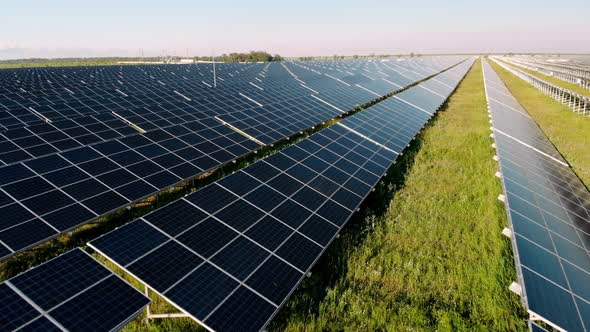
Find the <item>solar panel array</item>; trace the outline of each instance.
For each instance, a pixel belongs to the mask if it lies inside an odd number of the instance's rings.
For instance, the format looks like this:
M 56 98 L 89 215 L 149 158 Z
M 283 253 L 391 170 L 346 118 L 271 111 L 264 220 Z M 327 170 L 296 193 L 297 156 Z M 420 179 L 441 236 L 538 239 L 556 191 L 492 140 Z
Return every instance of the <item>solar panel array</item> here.
M 150 300 L 130 285 L 107 269 L 80 249 L 75 249 L 0 284 L 0 330 L 6 331 L 113 331 L 120 328 L 139 314 Z
M 556 327 L 570 331 L 590 331 L 590 193 L 534 121 L 511 94 L 488 63 L 484 60 L 485 83 L 489 109 L 492 117 L 495 142 L 499 159 L 506 199 L 506 206 L 512 229 L 513 246 L 523 292 L 523 301 L 531 316 L 531 320 L 542 320 Z
M 408 60 L 400 62 L 366 61 L 293 62 L 266 64 L 223 64 L 217 66 L 217 86 L 213 87 L 211 65 L 96 67 L 0 70 L 0 215 L 6 216 L 0 220 L 0 260 L 8 257 L 134 202 L 235 159 L 261 147 L 328 120 L 435 73 L 459 61 L 456 56 Z
M 451 93 L 473 63 L 472 58 L 448 71 L 352 116 L 252 165 L 90 242 L 90 246 L 140 280 L 175 306 L 210 330 L 259 330 L 264 328 L 398 156 Z

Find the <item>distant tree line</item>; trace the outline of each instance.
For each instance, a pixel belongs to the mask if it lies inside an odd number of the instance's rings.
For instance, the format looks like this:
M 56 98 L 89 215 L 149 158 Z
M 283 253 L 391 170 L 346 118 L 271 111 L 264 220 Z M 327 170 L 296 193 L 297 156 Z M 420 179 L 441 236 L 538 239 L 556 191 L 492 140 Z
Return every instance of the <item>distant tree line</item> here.
M 179 63 L 184 57 L 176 55 L 166 55 L 168 56 L 134 57 L 111 57 L 77 58 L 56 58 L 52 59 L 36 58 L 12 60 L 0 60 L 0 68 L 42 67 L 69 66 L 85 66 L 108 65 L 121 65 L 132 64 L 132 62 L 150 62 Z M 260 62 L 281 61 L 285 60 L 282 56 L 278 54 L 273 55 L 265 51 L 251 51 L 247 53 L 233 53 L 217 55 L 214 57 L 217 62 Z M 373 58 L 400 57 L 405 56 L 401 54 L 394 55 L 380 54 L 371 54 L 367 55 L 355 55 L 309 56 L 289 58 L 296 60 L 355 59 Z M 195 56 L 188 58 L 197 61 L 211 61 L 213 56 Z M 408 54 L 411 57 L 419 57 L 422 55 L 413 53 Z
M 233 53 L 218 55 L 214 57 L 215 61 L 228 62 L 261 62 L 280 61 L 284 58 L 277 54 L 273 55 L 267 52 L 263 51 L 251 51 L 248 53 Z M 194 58 L 195 60 L 200 61 L 208 61 L 212 60 L 213 56 L 199 56 Z
M 386 54 L 376 54 L 372 53 L 367 55 L 337 55 L 327 56 L 307 56 L 290 58 L 292 59 L 304 61 L 313 60 L 324 60 L 331 59 L 335 60 L 352 59 L 367 59 L 380 58 L 397 57 L 401 57 L 405 55 L 401 54 L 396 55 Z M 421 56 L 419 55 L 415 55 L 412 53 L 411 57 L 416 56 Z

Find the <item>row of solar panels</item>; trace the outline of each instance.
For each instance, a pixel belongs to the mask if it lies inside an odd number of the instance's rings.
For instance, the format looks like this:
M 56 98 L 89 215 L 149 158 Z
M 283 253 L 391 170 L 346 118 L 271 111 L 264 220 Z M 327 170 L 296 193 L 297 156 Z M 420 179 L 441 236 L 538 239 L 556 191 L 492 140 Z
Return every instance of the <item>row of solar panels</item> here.
M 531 320 L 541 320 L 556 328 L 571 331 L 590 331 L 590 193 L 535 122 L 512 95 L 488 63 L 484 61 L 484 75 L 488 105 L 493 123 L 493 129 L 505 194 L 505 202 L 511 225 L 513 246 L 523 292 L 522 299 L 531 316 Z M 538 330 L 539 326 L 534 326 L 532 330 Z
M 32 127 L 27 130 L 13 130 L 2 133 L 5 143 L 0 146 L 0 160 L 7 164 L 30 158 L 48 154 L 57 149 L 61 151 L 73 148 L 78 144 L 90 144 L 136 133 L 111 112 L 115 113 L 148 131 L 156 128 L 233 112 L 245 110 L 259 105 L 253 102 L 253 99 L 265 105 L 300 97 L 309 97 L 311 91 L 326 93 L 336 91 L 337 98 L 323 97 L 330 104 L 345 108 L 353 106 L 342 94 L 342 90 L 349 88 L 350 84 L 333 76 L 322 76 L 308 70 L 302 73 L 294 69 L 301 78 L 298 82 L 285 71 L 288 67 L 273 66 L 283 72 L 266 78 L 256 86 L 264 86 L 265 90 L 260 90 L 248 84 L 240 84 L 240 89 L 219 87 L 214 89 L 199 87 L 206 98 L 181 90 L 188 100 L 175 93 L 178 89 L 160 86 L 144 88 L 141 94 L 134 94 L 126 90 L 128 95 L 124 96 L 112 89 L 90 97 L 91 101 L 94 105 L 88 106 L 88 101 L 80 101 L 73 105 L 67 105 L 68 109 L 75 109 L 77 113 L 88 108 L 92 109 L 96 114 L 79 118 L 74 115 L 61 120 L 50 113 L 44 113 L 42 108 L 59 109 L 67 106 L 54 103 L 49 106 L 32 102 L 16 104 L 17 109 L 9 109 L 3 114 L 10 115 L 19 111 L 39 121 L 29 107 L 51 120 L 54 127 L 46 124 Z M 377 80 L 367 86 L 383 94 L 391 91 L 393 87 L 398 88 L 425 77 L 407 72 L 402 75 L 393 70 L 388 70 L 389 81 Z M 278 81 L 283 82 L 286 78 L 290 83 L 279 89 L 271 89 Z M 167 86 L 179 80 L 173 77 L 166 80 Z M 78 98 L 77 93 L 73 95 L 63 90 L 60 95 L 69 95 L 73 98 Z M 309 86 L 303 86 L 301 79 L 309 79 Z M 37 95 L 40 91 L 31 91 L 25 95 Z M 271 81 L 271 87 L 263 85 L 265 81 Z M 359 92 L 370 93 L 355 86 Z M 154 88 L 161 88 L 165 91 L 158 91 Z M 344 90 L 346 96 L 351 93 Z M 427 73 L 432 74 L 440 69 Z M 372 81 L 364 76 L 365 80 Z M 63 131 L 61 136 L 59 130 Z
M 30 130 L 5 131 L 1 135 L 6 136 L 5 140 L 16 144 L 5 144 L 2 148 L 1 152 L 13 153 L 12 157 L 6 157 L 6 163 L 11 163 L 18 159 L 14 154 L 21 154 L 24 152 L 16 153 L 14 149 L 18 149 L 15 145 L 20 146 L 21 145 L 27 148 L 36 149 L 29 152 L 36 154 L 38 150 L 46 150 L 47 146 L 40 147 L 40 139 L 44 140 L 52 145 L 56 144 L 67 149 L 68 145 L 75 144 L 70 141 L 65 141 L 58 139 L 61 137 L 52 137 L 61 135 L 56 135 L 56 129 L 52 129 L 50 125 L 44 125 L 27 128 Z M 118 134 L 126 136 L 128 134 L 124 132 L 113 133 L 112 131 L 105 131 L 104 127 L 98 128 L 96 119 L 92 117 L 74 123 L 70 121 L 63 123 L 57 122 L 54 117 L 52 124 L 62 130 L 67 130 L 66 133 L 76 140 L 82 140 L 84 144 L 90 144 L 98 142 L 99 138 L 95 136 L 89 136 L 89 131 L 80 130 L 76 125 L 82 124 L 82 126 L 91 126 L 90 128 L 94 134 L 98 133 L 106 139 L 114 135 Z M 377 91 L 382 94 L 386 94 L 392 90 L 392 84 L 395 88 L 404 86 L 435 72 L 443 68 L 442 67 L 424 74 L 419 74 L 408 71 L 409 70 L 402 71 L 402 67 L 398 67 L 399 73 L 393 70 L 389 70 L 388 76 L 394 75 L 394 79 L 392 82 L 390 77 L 387 81 L 383 80 L 372 80 L 378 82 L 373 84 L 376 86 L 369 85 L 368 87 Z M 119 95 L 115 96 L 119 99 L 112 100 L 113 97 L 106 93 L 102 93 L 103 98 L 120 107 L 116 109 L 106 107 L 109 103 L 102 100 L 97 100 L 98 97 L 94 97 L 93 102 L 101 104 L 109 111 L 118 111 L 125 112 L 134 107 L 134 103 L 143 106 L 151 105 L 145 101 L 145 95 L 140 95 L 141 98 L 134 98 L 134 95 L 129 95 L 126 97 Z M 323 93 L 327 93 L 327 90 L 335 89 L 339 86 L 341 88 L 350 87 L 350 84 L 345 82 L 348 77 L 342 77 L 342 80 L 331 75 L 330 77 L 318 75 L 308 69 L 303 73 L 297 73 L 302 77 L 306 77 L 306 73 L 311 73 L 313 81 L 309 85 L 319 90 Z M 184 115 L 177 115 L 176 120 L 167 119 L 169 123 L 160 123 L 165 119 L 146 119 L 138 117 L 141 115 L 146 117 L 146 110 L 142 109 L 139 115 L 122 114 L 128 119 L 134 123 L 145 127 L 146 130 L 154 129 L 156 127 L 160 127 L 174 123 L 178 123 L 182 119 L 186 120 Z M 182 100 L 177 94 L 174 99 L 162 105 L 158 104 L 157 110 L 164 110 L 168 112 L 190 106 L 186 104 L 186 100 Z M 277 91 L 270 91 L 260 95 L 251 95 L 251 96 L 268 104 L 273 103 L 267 98 L 275 98 L 274 102 L 282 101 L 277 96 Z M 342 99 L 346 100 L 342 94 L 342 91 L 338 91 L 337 100 L 333 100 L 326 97 L 328 102 L 339 107 L 350 108 L 359 103 L 343 103 Z M 211 115 L 212 109 L 189 109 L 185 113 L 191 113 L 191 115 L 196 116 L 201 119 Z M 288 89 L 292 94 L 295 87 L 298 94 L 302 91 L 309 93 L 309 90 L 304 90 L 301 83 L 299 78 L 293 77 L 299 81 L 291 79 L 292 83 Z M 249 105 L 250 100 L 246 99 L 241 96 L 237 98 L 238 93 L 232 91 L 231 97 L 241 101 L 241 111 L 244 107 L 248 108 L 255 105 Z M 322 89 L 318 86 L 314 86 L 315 82 L 329 80 L 332 84 L 329 89 Z M 221 87 L 218 89 L 214 89 L 206 92 L 209 99 L 225 89 Z M 123 126 L 120 122 L 116 127 L 112 125 L 107 127 L 113 127 L 120 131 L 123 130 L 131 130 L 127 126 Z M 231 109 L 231 102 L 226 102 L 221 109 L 226 113 L 231 113 L 227 108 Z M 151 87 L 145 90 L 151 94 L 155 94 L 162 98 L 162 92 L 155 93 Z M 107 119 L 101 119 L 102 122 L 114 120 L 116 118 L 107 112 Z M 39 91 L 33 91 L 28 94 L 35 95 Z M 282 76 L 291 77 L 284 71 Z M 364 76 L 365 80 L 371 81 L 368 77 Z M 272 68 L 283 68 L 277 65 Z M 218 112 L 213 115 L 219 115 L 223 113 Z M 162 100 L 154 100 L 157 102 L 162 103 Z M 23 107 L 28 106 L 24 104 L 18 106 Z M 52 103 L 51 107 L 58 107 Z M 163 93 L 164 96 L 168 97 L 167 93 Z M 106 113 L 99 110 L 98 113 Z M 136 133 L 132 130 L 128 133 Z M 367 90 L 361 92 L 369 93 Z M 294 72 L 288 71 L 291 75 Z M 127 107 L 123 111 L 123 106 Z M 78 105 L 77 109 L 82 108 Z M 64 90 L 62 93 L 67 94 Z M 305 96 L 310 97 L 307 93 Z M 194 100 L 194 96 L 190 95 Z M 335 80 L 334 79 L 340 80 L 340 82 Z M 276 83 L 276 80 L 271 82 Z M 398 82 L 397 85 L 393 82 Z M 255 89 L 249 86 L 250 89 Z M 349 75 L 349 78 L 353 77 Z M 167 92 L 172 93 L 172 91 Z
M 554 73 L 572 75 L 582 80 L 586 80 L 590 79 L 590 58 L 586 55 L 575 56 L 574 54 L 565 58 L 540 57 L 522 56 L 518 56 L 512 57 L 513 60 L 518 61 L 537 68 L 541 70 L 548 75 L 554 75 Z
M 374 97 L 369 90 L 365 90 L 358 86 L 351 88 L 350 84 L 313 73 L 309 85 L 314 88 L 306 88 L 283 70 L 283 75 L 290 79 L 291 84 L 280 91 L 288 91 L 288 96 L 276 90 L 259 90 L 249 85 L 238 91 L 224 91 L 223 86 L 207 92 L 206 103 L 196 99 L 193 94 L 185 92 L 181 95 L 191 100 L 186 100 L 173 92 L 169 87 L 167 91 L 155 91 L 152 86 L 145 90 L 154 98 L 146 98 L 145 94 L 137 96 L 132 94 L 112 96 L 107 93 L 102 94 L 102 100 L 95 96 L 92 101 L 102 106 L 95 115 L 61 120 L 53 118 L 48 114 L 43 115 L 52 118 L 52 123 L 5 131 L 0 134 L 4 139 L 0 144 L 0 159 L 3 163 L 8 164 L 48 155 L 60 151 L 70 150 L 80 146 L 93 144 L 138 134 L 134 127 L 129 126 L 128 121 L 146 131 L 165 128 L 186 123 L 198 129 L 221 124 L 212 117 L 235 112 L 242 112 L 231 119 L 240 121 L 241 126 L 260 131 L 255 125 L 265 126 L 266 122 L 250 124 L 253 118 L 260 118 L 259 114 L 248 115 L 247 111 L 262 104 L 272 109 L 275 103 L 284 109 L 290 104 L 301 104 L 305 109 L 316 108 L 333 110 L 329 105 L 344 109 L 349 109 Z M 424 77 L 419 75 L 411 79 L 398 74 L 393 81 L 377 80 L 371 84 L 363 83 L 381 95 L 388 93 L 394 89 L 404 86 Z M 322 80 L 332 82 L 328 89 L 313 85 Z M 42 114 L 41 106 L 36 106 L 32 109 Z M 320 99 L 310 97 L 319 93 L 323 94 Z M 84 109 L 84 105 L 75 105 L 76 110 Z M 279 129 L 286 127 L 286 123 L 279 123 Z M 23 110 L 31 116 L 36 117 L 28 110 Z M 4 113 L 9 114 L 18 110 L 9 110 Z M 59 107 L 52 103 L 51 108 Z M 261 119 L 267 122 L 274 119 Z M 31 91 L 33 95 L 39 92 Z M 372 81 L 365 76 L 365 80 Z M 399 85 L 392 85 L 394 81 Z M 269 111 L 264 108 L 260 111 Z
M 363 111 L 288 148 L 193 194 L 173 203 L 96 240 L 92 245 L 110 252 L 115 245 L 121 248 L 118 264 L 133 267 L 134 273 L 149 281 L 148 286 L 161 293 L 164 288 L 176 289 L 165 293 L 183 301 L 182 310 L 190 313 L 192 317 L 202 317 L 203 312 L 212 310 L 215 303 L 223 303 L 222 309 L 215 310 L 217 322 L 208 316 L 207 324 L 223 329 L 232 328 L 223 324 L 237 324 L 241 328 L 257 329 L 266 324 L 313 263 L 398 155 L 452 91 L 471 64 L 471 59 L 421 85 Z M 0 312 L 0 323 L 9 330 L 110 330 L 118 328 L 142 309 L 149 301 L 80 250 L 73 250 L 0 285 L 6 299 Z M 248 314 L 232 311 L 245 303 L 250 307 Z M 248 284 L 228 291 L 222 287 L 237 287 L 239 280 L 248 278 Z M 181 237 L 191 246 L 178 242 Z M 140 238 L 147 235 L 146 243 Z M 152 254 L 143 256 L 146 250 Z M 270 277 L 275 283 L 267 283 Z M 223 265 L 227 270 L 218 270 Z
M 265 327 L 322 253 L 353 214 L 401 152 L 444 102 L 473 63 L 472 58 L 435 78 L 347 118 L 333 126 L 322 130 L 306 139 L 204 188 L 90 242 L 90 246 L 138 279 L 189 316 L 211 330 L 259 330 Z
M 433 74 L 444 68 L 441 64 L 460 60 L 452 57 L 443 61 L 431 60 L 432 68 L 427 67 L 415 73 L 410 64 L 404 73 L 375 63 L 363 69 L 372 68 L 374 80 L 363 74 L 373 91 L 359 84 L 353 85 L 342 81 L 355 76 L 344 73 L 338 78 L 335 73 L 325 75 L 315 74 L 317 70 L 298 64 L 287 70 L 286 65 L 278 64 L 267 67 L 283 73 L 274 75 L 296 82 L 306 94 L 294 99 L 274 99 L 275 91 L 261 90 L 268 104 L 260 106 L 245 101 L 237 110 L 223 114 L 216 112 L 211 113 L 195 108 L 183 110 L 190 118 L 174 115 L 165 119 L 142 116 L 142 122 L 131 116 L 126 116 L 147 130 L 142 134 L 119 118 L 103 121 L 101 116 L 93 115 L 86 117 L 122 135 L 96 142 L 81 140 L 89 130 L 80 131 L 80 118 L 33 125 L 0 132 L 5 139 L 4 145 L 22 146 L 22 140 L 34 139 L 52 147 L 52 152 L 0 167 L 0 214 L 7 217 L 0 220 L 0 260 L 8 257 L 122 207 L 156 193 L 161 190 L 225 164 L 259 148 L 343 114 L 357 106 L 365 104 L 399 88 L 387 73 L 402 73 L 406 77 L 412 72 L 415 77 L 399 83 L 400 87 Z M 170 102 L 153 106 L 167 114 L 173 114 L 174 107 Z M 75 141 L 81 146 L 60 150 L 55 142 Z M 328 79 L 333 82 L 328 90 L 322 90 L 314 82 Z M 312 92 L 301 87 L 303 76 L 308 88 L 320 90 Z M 233 94 L 231 98 L 244 100 L 243 96 Z M 274 84 L 267 78 L 260 79 L 270 85 Z M 127 108 L 126 113 L 138 109 Z M 70 138 L 59 140 L 64 135 Z M 149 110 L 143 106 L 138 110 Z
M 215 102 L 224 101 L 228 95 L 257 93 L 261 88 L 272 89 L 276 95 L 293 95 L 304 89 L 299 82 L 292 79 L 288 72 L 297 74 L 303 82 L 308 78 L 314 78 L 313 88 L 325 90 L 338 86 L 338 79 L 349 82 L 368 78 L 358 73 L 363 68 L 362 72 L 369 75 L 374 75 L 376 70 L 386 71 L 394 66 L 376 65 L 369 66 L 368 62 L 353 64 L 342 62 L 339 66 L 329 67 L 307 65 L 303 67 L 291 63 L 266 65 L 242 65 L 236 68 L 234 64 L 218 65 L 216 90 L 212 90 L 213 76 L 210 65 L 157 66 L 93 67 L 58 69 L 33 69 L 23 72 L 38 71 L 39 80 L 51 82 L 42 86 L 30 85 L 30 78 L 18 75 L 10 80 L 6 80 L 0 87 L 5 91 L 0 96 L 0 110 L 6 110 L 0 114 L 0 124 L 8 128 L 16 128 L 24 125 L 41 124 L 44 119 L 37 116 L 30 108 L 52 121 L 75 118 L 87 115 L 96 115 L 107 111 L 120 109 L 115 104 L 127 101 L 135 102 L 165 97 L 173 101 L 195 101 L 207 99 L 215 106 Z M 424 67 L 413 68 L 414 60 L 396 68 L 406 69 L 403 75 L 415 76 L 411 69 L 416 69 L 419 73 Z M 95 76 L 97 71 L 110 73 L 107 77 L 99 81 Z M 328 76 L 324 76 L 314 67 L 325 72 Z M 396 73 L 394 81 L 403 76 Z M 7 75 L 11 71 L 2 71 Z
M 1 133 L 4 142 L 0 147 L 0 160 L 7 164 L 91 144 L 102 142 L 139 133 L 125 121 L 129 121 L 145 131 L 187 123 L 200 124 L 200 120 L 208 120 L 217 115 L 246 110 L 255 107 L 298 98 L 309 97 L 310 92 L 284 72 L 280 78 L 267 78 L 278 87 L 273 89 L 268 87 L 262 91 L 248 84 L 239 83 L 234 86 L 211 88 L 206 87 L 199 82 L 186 83 L 197 87 L 189 91 L 173 87 L 173 83 L 183 80 L 172 77 L 164 80 L 166 85 L 136 87 L 137 93 L 121 88 L 99 91 L 94 95 L 73 103 L 34 104 L 34 101 L 22 102 L 17 105 L 11 105 L 3 114 L 7 116 L 23 113 L 34 120 L 48 119 L 52 122 L 33 125 L 26 129 L 18 128 Z M 331 92 L 338 88 L 338 82 L 331 79 L 332 85 L 316 90 L 323 93 Z M 78 98 L 77 93 L 71 94 L 62 89 L 61 95 L 69 95 L 73 98 Z M 36 96 L 44 91 L 31 91 L 24 95 Z M 278 84 L 285 78 L 289 79 L 289 84 L 282 86 Z
M 140 313 L 151 301 L 122 279 L 114 274 L 82 250 L 75 249 L 0 284 L 0 331 L 116 331 Z

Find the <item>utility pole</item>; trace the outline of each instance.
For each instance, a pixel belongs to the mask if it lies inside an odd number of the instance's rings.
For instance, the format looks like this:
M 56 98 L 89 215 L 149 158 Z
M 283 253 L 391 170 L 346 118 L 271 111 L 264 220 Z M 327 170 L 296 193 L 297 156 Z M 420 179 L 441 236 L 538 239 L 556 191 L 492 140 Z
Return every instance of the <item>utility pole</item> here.
M 216 72 L 215 63 L 215 59 L 214 50 L 212 53 L 213 72 L 214 83 L 214 87 L 216 87 Z

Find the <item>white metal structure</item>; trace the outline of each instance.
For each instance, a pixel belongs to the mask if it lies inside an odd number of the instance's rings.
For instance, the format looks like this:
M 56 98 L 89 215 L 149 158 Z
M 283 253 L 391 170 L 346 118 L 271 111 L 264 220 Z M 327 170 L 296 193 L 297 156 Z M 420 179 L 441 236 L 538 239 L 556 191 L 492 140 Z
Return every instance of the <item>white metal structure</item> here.
M 561 103 L 567 105 L 572 111 L 586 116 L 590 115 L 590 98 L 579 94 L 546 81 L 519 69 L 511 66 L 502 61 L 499 61 L 498 58 L 490 57 L 493 61 L 505 69 L 509 71 L 530 84 L 537 89 Z
M 565 62 L 557 62 L 542 58 L 532 57 L 503 57 L 502 60 L 551 76 L 558 78 L 567 82 L 579 85 L 584 88 L 590 89 L 590 67 L 583 66 L 575 63 Z

